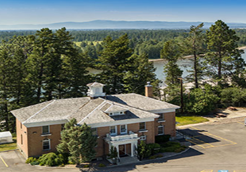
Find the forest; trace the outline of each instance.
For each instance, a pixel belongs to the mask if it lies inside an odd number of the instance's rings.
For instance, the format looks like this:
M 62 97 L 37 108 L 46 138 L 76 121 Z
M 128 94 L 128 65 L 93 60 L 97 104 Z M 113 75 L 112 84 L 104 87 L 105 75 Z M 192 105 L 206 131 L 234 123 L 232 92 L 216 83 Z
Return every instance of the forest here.
M 172 39 L 181 40 L 188 37 L 189 33 L 189 29 L 185 30 L 69 30 L 73 42 L 79 42 L 80 46 L 82 47 L 84 51 L 87 51 L 91 58 L 98 58 L 98 52 L 102 48 L 98 45 L 102 41 L 108 36 L 109 36 L 113 39 L 119 38 L 121 36 L 128 33 L 129 42 L 129 46 L 134 49 L 134 53 L 140 54 L 144 53 L 148 54 L 149 59 L 156 59 L 160 58 L 160 51 L 164 43 L 165 42 Z M 6 41 L 10 40 L 14 36 L 22 36 L 35 35 L 36 31 L 0 31 L 0 41 Z M 240 38 L 237 43 L 239 47 L 246 45 L 246 29 L 235 29 L 236 35 Z M 207 31 L 203 28 L 202 31 L 204 33 Z M 90 42 L 95 42 L 94 44 Z
M 149 58 L 162 58 L 166 60 L 168 64 L 163 69 L 167 76 L 165 83 L 169 86 L 163 90 L 164 100 L 181 106 L 182 113 L 200 114 L 204 114 L 214 109 L 216 105 L 239 105 L 246 102 L 245 79 L 245 62 L 241 57 L 242 51 L 237 49 L 239 45 L 246 45 L 239 41 L 245 39 L 244 35 L 246 30 L 232 30 L 223 21 L 219 20 L 206 31 L 202 29 L 203 23 L 197 26 L 193 26 L 188 30 L 127 30 L 67 31 L 65 27 L 54 31 L 46 28 L 36 31 L 6 31 L 0 32 L 0 36 L 2 40 L 0 44 L 0 130 L 9 130 L 15 133 L 15 120 L 10 110 L 12 110 L 42 102 L 56 99 L 78 97 L 86 96 L 87 90 L 86 84 L 97 81 L 105 84 L 105 92 L 109 94 L 132 93 L 144 94 L 144 86 L 149 80 L 154 88 L 155 96 L 160 97 L 159 81 L 155 76 L 153 64 L 149 62 Z M 195 84 L 188 94 L 183 88 L 183 101 L 181 104 L 180 87 L 180 80 L 183 72 L 177 64 L 177 61 L 187 54 L 193 55 L 193 67 L 188 78 L 182 78 Z M 95 75 L 88 73 L 88 67 L 98 69 L 103 72 Z M 210 78 L 214 84 L 209 84 L 203 83 L 205 78 Z M 73 42 L 80 41 L 79 45 Z

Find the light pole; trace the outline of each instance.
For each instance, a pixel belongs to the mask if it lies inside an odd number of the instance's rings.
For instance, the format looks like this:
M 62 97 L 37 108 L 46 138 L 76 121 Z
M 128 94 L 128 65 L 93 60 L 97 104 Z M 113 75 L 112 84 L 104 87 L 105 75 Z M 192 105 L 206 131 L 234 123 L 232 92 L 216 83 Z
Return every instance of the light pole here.
M 183 114 L 184 103 L 183 102 L 183 82 L 182 78 L 178 78 L 180 81 L 180 90 L 181 102 L 180 100 L 181 108 L 181 113 Z

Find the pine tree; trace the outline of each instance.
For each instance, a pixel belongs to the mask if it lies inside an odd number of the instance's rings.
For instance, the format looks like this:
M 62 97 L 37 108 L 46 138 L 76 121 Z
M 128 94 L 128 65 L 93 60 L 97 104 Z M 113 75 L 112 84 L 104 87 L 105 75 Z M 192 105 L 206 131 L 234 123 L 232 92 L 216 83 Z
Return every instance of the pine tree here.
M 164 46 L 161 52 L 161 57 L 167 61 L 167 63 L 165 67 L 164 66 L 164 71 L 166 74 L 166 78 L 165 83 L 168 85 L 176 85 L 180 83 L 179 77 L 180 79 L 182 75 L 183 70 L 182 72 L 181 68 L 180 70 L 177 64 L 177 61 L 180 57 L 180 47 L 173 41 L 169 41 L 165 42 Z
M 133 54 L 128 60 L 133 62 L 129 63 L 129 70 L 125 73 L 124 78 L 124 85 L 126 92 L 131 93 L 135 93 L 144 95 L 144 92 L 145 86 L 147 82 L 151 82 L 151 85 L 153 85 L 155 89 L 156 88 L 158 87 L 159 80 L 156 79 L 156 77 L 155 72 L 154 74 L 155 69 L 152 62 L 149 62 L 148 57 L 146 54 L 139 55 Z
M 110 36 L 106 37 L 102 44 L 104 48 L 100 56 L 99 57 L 97 67 L 102 70 L 102 74 L 101 72 L 100 77 L 101 82 L 106 84 L 105 88 L 107 93 L 109 94 L 113 94 L 120 93 L 124 92 L 124 88 L 123 85 L 124 81 L 123 80 L 125 72 L 128 71 L 128 64 L 129 58 L 132 54 L 133 50 L 129 47 L 129 40 L 127 34 L 126 34 L 113 41 Z
M 195 83 L 195 87 L 198 88 L 198 79 L 200 79 L 201 75 L 201 67 L 199 61 L 199 55 L 204 52 L 204 47 L 203 47 L 205 40 L 205 38 L 202 32 L 201 28 L 203 27 L 203 23 L 202 23 L 197 26 L 191 26 L 190 29 L 189 36 L 182 42 L 184 43 L 183 48 L 184 53 L 188 54 L 192 54 L 194 56 L 193 63 L 193 77 L 192 81 Z
M 206 54 L 205 59 L 206 59 L 205 63 L 207 63 L 211 66 L 208 70 L 209 75 L 213 76 L 214 78 L 221 79 L 223 74 L 229 74 L 225 72 L 231 72 L 235 69 L 239 69 L 243 67 L 245 65 L 243 59 L 242 61 L 241 55 L 242 51 L 238 50 L 237 47 L 238 47 L 237 42 L 239 41 L 239 37 L 236 34 L 236 32 L 228 27 L 227 24 L 220 20 L 217 20 L 214 25 L 212 25 L 206 33 L 207 39 L 207 47 L 210 52 Z M 217 71 L 216 73 L 212 70 L 214 67 Z

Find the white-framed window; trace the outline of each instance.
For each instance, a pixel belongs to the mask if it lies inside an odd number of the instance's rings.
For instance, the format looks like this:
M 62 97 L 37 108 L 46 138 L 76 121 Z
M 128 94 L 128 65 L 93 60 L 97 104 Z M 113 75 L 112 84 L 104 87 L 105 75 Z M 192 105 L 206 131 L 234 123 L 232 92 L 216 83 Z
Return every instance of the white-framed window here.
M 158 115 L 159 115 L 158 121 L 164 121 L 165 120 L 164 115 L 163 113 L 159 113 Z
M 93 137 L 94 136 L 97 136 L 97 128 L 91 128 L 92 132 Z
M 50 139 L 46 139 L 44 140 L 43 141 L 43 150 L 50 150 Z
M 117 135 L 117 126 L 110 126 L 110 135 Z
M 158 135 L 164 135 L 164 127 L 165 126 L 162 125 L 158 126 Z
M 140 124 L 139 122 L 139 130 L 146 130 L 146 123 L 145 122 L 141 122 Z
M 120 134 L 127 134 L 127 125 L 120 125 Z
M 42 134 L 50 134 L 50 126 L 42 126 Z
M 146 135 L 142 135 L 141 137 L 140 135 L 140 140 L 146 140 Z

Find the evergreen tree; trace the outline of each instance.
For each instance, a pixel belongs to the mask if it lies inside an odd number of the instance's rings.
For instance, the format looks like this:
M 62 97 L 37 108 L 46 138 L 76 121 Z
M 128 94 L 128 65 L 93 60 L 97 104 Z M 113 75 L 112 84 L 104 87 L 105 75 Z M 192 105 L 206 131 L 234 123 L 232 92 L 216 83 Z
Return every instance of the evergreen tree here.
M 69 157 L 68 157 L 70 161 L 75 163 L 78 164 L 82 161 L 90 161 L 95 158 L 96 152 L 95 153 L 95 148 L 97 144 L 97 137 L 92 135 L 92 131 L 90 127 L 85 124 L 81 126 L 77 125 L 77 123 L 76 119 L 71 119 L 67 124 L 66 122 L 65 127 L 61 135 L 61 142 L 57 147 L 58 152 L 64 154 L 69 154 Z
M 236 34 L 236 32 L 228 27 L 227 24 L 220 20 L 217 20 L 214 25 L 212 25 L 206 33 L 207 39 L 207 47 L 210 52 L 206 54 L 205 59 L 206 59 L 205 63 L 207 63 L 211 66 L 208 70 L 208 74 L 218 79 L 222 79 L 222 75 L 225 74 L 229 74 L 225 72 L 231 72 L 235 69 L 239 69 L 236 71 L 238 74 L 241 68 L 244 67 L 244 62 L 241 58 L 241 55 L 242 51 L 238 50 L 237 47 L 238 47 L 237 42 L 239 41 L 239 37 Z M 214 68 L 218 71 L 214 75 L 213 67 Z
M 152 62 L 149 62 L 148 57 L 146 54 L 138 55 L 134 54 L 128 59 L 133 62 L 129 64 L 129 68 L 130 70 L 125 73 L 124 78 L 124 85 L 126 92 L 132 93 L 136 93 L 144 95 L 145 87 L 144 87 L 148 81 L 157 89 L 159 81 L 159 80 L 156 79 L 155 70 L 155 69 Z
M 161 51 L 161 57 L 167 61 L 167 63 L 165 67 L 164 66 L 164 71 L 166 74 L 166 78 L 165 83 L 168 85 L 176 85 L 180 83 L 179 77 L 180 79 L 182 75 L 183 70 L 182 72 L 181 68 L 180 70 L 177 64 L 177 61 L 180 57 L 180 49 L 179 45 L 175 44 L 175 42 L 173 41 L 166 41 L 163 48 Z
M 199 55 L 204 52 L 204 48 L 203 45 L 205 40 L 201 28 L 203 27 L 203 23 L 202 23 L 197 26 L 193 26 L 193 24 L 190 28 L 189 36 L 183 41 L 184 45 L 183 49 L 184 53 L 191 54 L 194 56 L 193 63 L 193 79 L 192 79 L 195 84 L 195 88 L 198 88 L 198 79 L 200 79 L 201 75 L 201 68 L 199 60 Z
M 112 38 L 108 36 L 103 42 L 104 49 L 99 57 L 97 67 L 102 70 L 102 74 L 101 72 L 100 77 L 101 82 L 106 84 L 105 88 L 107 93 L 109 94 L 113 94 L 120 93 L 124 92 L 123 82 L 125 72 L 129 70 L 128 69 L 129 59 L 132 54 L 132 50 L 129 46 L 129 40 L 127 34 L 126 34 L 113 41 Z

